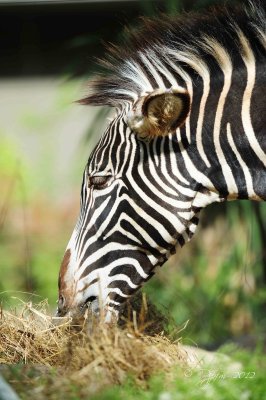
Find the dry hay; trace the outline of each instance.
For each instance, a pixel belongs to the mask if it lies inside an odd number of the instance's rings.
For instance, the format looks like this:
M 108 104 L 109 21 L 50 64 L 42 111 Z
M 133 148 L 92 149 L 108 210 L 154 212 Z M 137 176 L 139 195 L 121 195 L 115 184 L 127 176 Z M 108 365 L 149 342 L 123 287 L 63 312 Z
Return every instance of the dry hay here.
M 51 317 L 47 311 L 47 303 L 41 303 L 34 306 L 30 303 L 24 303 L 19 309 L 11 311 L 1 309 L 0 322 L 0 364 L 13 364 L 22 363 L 28 365 L 36 365 L 45 375 L 55 367 L 57 376 L 60 375 L 61 383 L 66 379 L 80 385 L 85 384 L 90 386 L 93 392 L 103 386 L 110 384 L 120 384 L 129 375 L 139 384 L 144 384 L 150 376 L 161 371 L 170 371 L 172 365 L 186 366 L 186 354 L 180 348 L 178 344 L 169 340 L 163 333 L 157 331 L 161 326 L 161 317 L 157 317 L 158 321 L 147 322 L 147 307 L 145 301 L 138 315 L 131 311 L 127 312 L 134 318 L 124 320 L 123 329 L 115 324 L 108 325 L 99 321 L 88 331 L 88 324 L 86 320 L 76 327 L 68 318 L 61 318 L 58 325 L 58 319 Z M 58 383 L 58 378 L 52 384 Z M 144 332 L 149 331 L 149 336 Z M 154 310 L 151 314 L 155 316 Z

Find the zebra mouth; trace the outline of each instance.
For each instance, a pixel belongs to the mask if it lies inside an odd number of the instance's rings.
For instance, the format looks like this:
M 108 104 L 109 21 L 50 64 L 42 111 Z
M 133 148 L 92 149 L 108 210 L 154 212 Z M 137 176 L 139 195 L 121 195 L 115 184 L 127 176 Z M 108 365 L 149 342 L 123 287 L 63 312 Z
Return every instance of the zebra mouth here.
M 58 302 L 58 306 L 56 312 L 55 317 L 66 317 L 68 316 L 75 320 L 83 317 L 86 313 L 90 312 L 95 315 L 99 315 L 99 306 L 98 297 L 96 296 L 90 296 L 83 302 L 79 306 L 73 307 L 69 307 L 65 304 L 64 297 L 60 295 Z

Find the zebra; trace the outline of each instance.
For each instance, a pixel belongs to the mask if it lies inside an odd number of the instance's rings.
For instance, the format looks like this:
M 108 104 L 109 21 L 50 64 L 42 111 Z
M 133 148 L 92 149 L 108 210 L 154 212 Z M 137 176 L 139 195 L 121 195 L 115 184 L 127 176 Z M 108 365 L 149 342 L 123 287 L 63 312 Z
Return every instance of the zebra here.
M 141 29 L 133 32 L 123 47 L 111 47 L 104 61 L 106 72 L 89 83 L 88 95 L 79 102 L 86 105 L 110 106 L 115 113 L 90 156 L 84 172 L 81 189 L 80 214 L 62 261 L 59 276 L 58 316 L 70 315 L 74 317 L 84 314 L 87 309 L 97 316 L 103 310 L 106 322 L 117 318 L 122 305 L 181 247 L 191 239 L 197 228 L 200 210 L 212 203 L 239 199 L 266 200 L 266 107 L 265 102 L 266 68 L 266 30 L 265 5 L 250 1 L 246 7 L 226 7 L 211 9 L 203 14 L 194 13 L 178 16 L 164 16 L 144 20 Z

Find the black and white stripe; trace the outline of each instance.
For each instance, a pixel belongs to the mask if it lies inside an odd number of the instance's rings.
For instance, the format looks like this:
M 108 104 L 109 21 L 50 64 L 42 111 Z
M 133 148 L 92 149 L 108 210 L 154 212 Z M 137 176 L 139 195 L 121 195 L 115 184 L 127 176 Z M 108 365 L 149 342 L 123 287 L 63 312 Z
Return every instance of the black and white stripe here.
M 89 158 L 84 174 L 81 192 L 81 210 L 79 219 L 68 246 L 68 253 L 62 264 L 59 282 L 59 314 L 83 308 L 87 301 L 96 312 L 101 305 L 106 307 L 108 320 L 113 310 L 117 311 L 121 303 L 153 275 L 156 267 L 161 266 L 179 246 L 183 246 L 193 235 L 197 227 L 199 210 L 213 202 L 234 199 L 266 200 L 266 113 L 265 98 L 266 76 L 266 31 L 265 6 L 257 7 L 251 2 L 247 10 L 236 9 L 212 11 L 203 16 L 197 15 L 148 21 L 143 29 L 132 37 L 126 50 L 112 50 L 109 60 L 109 75 L 97 79 L 91 86 L 91 93 L 83 102 L 89 104 L 105 104 L 116 108 L 117 113 Z M 190 101 L 189 113 L 183 124 L 167 135 L 154 137 L 150 140 L 143 140 L 129 126 L 129 115 L 135 112 L 134 104 L 157 90 L 168 92 L 171 87 L 188 94 Z

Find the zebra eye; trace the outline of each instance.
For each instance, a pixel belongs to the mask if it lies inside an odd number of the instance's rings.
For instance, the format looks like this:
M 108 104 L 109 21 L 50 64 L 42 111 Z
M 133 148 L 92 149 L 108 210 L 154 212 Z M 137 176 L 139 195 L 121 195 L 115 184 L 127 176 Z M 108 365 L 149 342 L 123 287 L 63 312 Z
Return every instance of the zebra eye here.
M 93 187 L 96 189 L 101 189 L 105 188 L 108 182 L 111 177 L 112 176 L 109 175 L 105 176 L 92 176 L 88 178 L 88 186 L 89 188 Z

